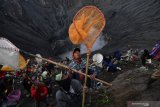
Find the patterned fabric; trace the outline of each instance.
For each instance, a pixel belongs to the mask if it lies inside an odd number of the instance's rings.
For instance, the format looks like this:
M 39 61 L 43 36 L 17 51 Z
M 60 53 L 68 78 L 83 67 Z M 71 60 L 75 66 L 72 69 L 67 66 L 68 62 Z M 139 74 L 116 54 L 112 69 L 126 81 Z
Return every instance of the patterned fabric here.
M 71 62 L 69 65 L 69 67 L 73 69 L 80 70 L 85 69 L 86 65 L 86 62 L 83 58 L 80 64 L 79 64 L 73 60 Z

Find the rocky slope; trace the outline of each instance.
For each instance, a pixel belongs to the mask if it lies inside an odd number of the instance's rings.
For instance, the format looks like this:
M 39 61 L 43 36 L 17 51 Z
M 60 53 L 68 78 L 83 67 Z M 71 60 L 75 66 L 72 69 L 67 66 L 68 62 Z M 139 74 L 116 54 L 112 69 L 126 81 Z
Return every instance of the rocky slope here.
M 18 47 L 24 50 L 34 53 L 40 53 L 45 56 L 54 56 L 72 50 L 74 46 L 71 43 L 68 38 L 68 29 L 73 17 L 78 10 L 82 7 L 86 5 L 95 5 L 102 10 L 105 15 L 106 20 L 107 24 L 103 31 L 103 34 L 107 35 L 112 38 L 112 39 L 108 45 L 104 47 L 101 51 L 102 53 L 106 53 L 114 50 L 118 48 L 125 48 L 125 46 L 129 44 L 139 48 L 148 48 L 152 46 L 156 42 L 160 39 L 160 1 L 158 0 L 0 0 L 0 35 L 7 38 L 14 43 Z M 65 49 L 61 50 L 60 49 L 65 46 Z

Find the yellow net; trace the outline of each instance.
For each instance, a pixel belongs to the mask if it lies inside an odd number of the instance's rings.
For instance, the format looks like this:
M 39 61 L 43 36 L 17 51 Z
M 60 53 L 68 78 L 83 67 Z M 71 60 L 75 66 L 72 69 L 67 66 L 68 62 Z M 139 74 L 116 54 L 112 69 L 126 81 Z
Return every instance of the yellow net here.
M 22 70 L 26 67 L 30 60 L 28 58 L 27 62 L 22 55 L 19 55 L 19 68 Z M 14 71 L 14 69 L 6 65 L 5 65 L 0 69 L 3 71 Z
M 22 70 L 27 66 L 30 60 L 28 58 L 26 62 L 25 58 L 21 55 L 19 55 L 19 68 Z
M 92 46 L 99 35 L 103 29 L 105 25 L 105 19 L 103 14 L 97 7 L 93 6 L 86 6 L 84 7 L 78 11 L 76 15 L 74 17 L 73 22 L 70 27 L 69 30 L 69 37 L 72 43 L 75 44 L 82 44 L 80 43 L 85 42 L 86 45 L 89 50 L 90 48 L 91 50 Z

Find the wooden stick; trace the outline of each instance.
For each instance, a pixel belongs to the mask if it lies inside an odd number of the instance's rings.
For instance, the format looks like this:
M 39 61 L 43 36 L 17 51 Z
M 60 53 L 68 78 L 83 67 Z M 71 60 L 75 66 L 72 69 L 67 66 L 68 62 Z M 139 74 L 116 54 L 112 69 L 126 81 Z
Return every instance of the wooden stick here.
M 76 73 L 78 73 L 85 76 L 86 74 L 77 70 L 73 69 L 71 69 L 67 66 L 63 64 L 55 62 L 51 60 L 45 59 L 47 58 L 42 58 L 30 53 L 24 52 L 25 53 L 33 57 L 36 57 L 50 63 L 60 66 L 66 69 L 71 70 Z M 100 82 L 110 87 L 113 85 L 109 83 L 104 81 L 97 78 L 95 78 L 95 80 Z M 87 77 L 90 77 L 88 74 Z

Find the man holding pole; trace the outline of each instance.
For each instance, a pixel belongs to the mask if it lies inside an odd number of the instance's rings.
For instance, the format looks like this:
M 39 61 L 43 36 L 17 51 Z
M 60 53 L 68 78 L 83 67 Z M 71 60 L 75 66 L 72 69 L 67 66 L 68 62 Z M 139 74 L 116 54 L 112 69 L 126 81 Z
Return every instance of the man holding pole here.
M 75 69 L 81 72 L 85 72 L 86 65 L 86 61 L 82 58 L 81 59 L 80 50 L 79 48 L 75 48 L 73 51 L 72 58 L 73 56 L 73 58 L 70 64 L 69 63 L 69 67 L 72 69 Z M 91 68 L 89 68 L 89 72 L 88 75 L 90 75 L 90 78 L 87 82 L 87 86 L 90 87 L 91 87 L 91 80 L 93 80 L 97 74 L 97 72 Z M 72 73 L 71 76 L 73 79 L 77 79 L 78 80 L 83 84 L 84 80 L 84 76 L 80 74 L 76 73 Z

